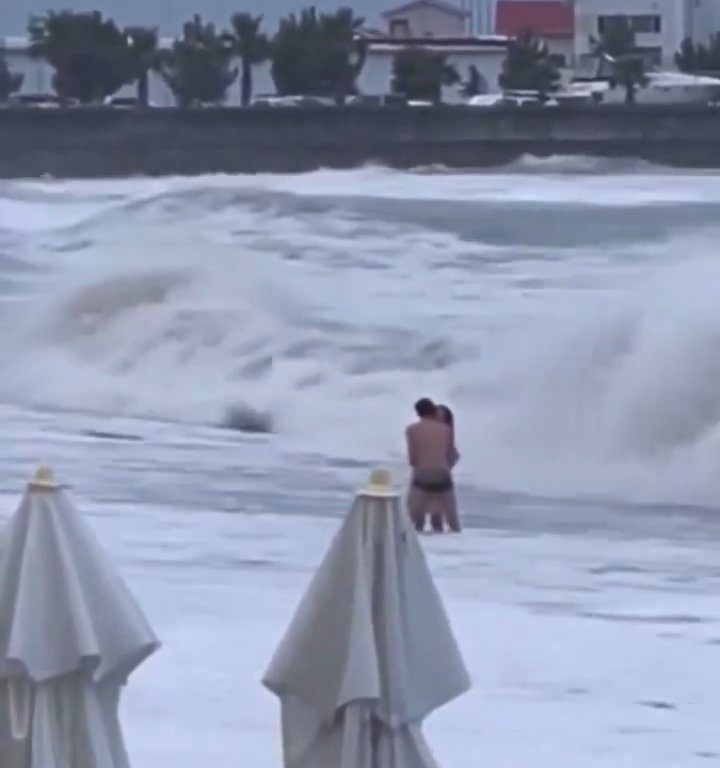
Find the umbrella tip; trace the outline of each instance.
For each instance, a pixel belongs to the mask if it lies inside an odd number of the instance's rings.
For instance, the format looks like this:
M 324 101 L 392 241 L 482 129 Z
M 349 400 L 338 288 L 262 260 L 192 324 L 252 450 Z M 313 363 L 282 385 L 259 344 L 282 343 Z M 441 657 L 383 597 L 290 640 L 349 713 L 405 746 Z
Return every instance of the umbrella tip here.
M 391 487 L 392 477 L 389 470 L 381 468 L 377 468 L 371 471 L 368 486 L 360 493 L 371 496 L 376 495 L 384 497 L 391 495 L 395 495 Z
M 371 471 L 370 475 L 369 484 L 374 487 L 386 488 L 391 485 L 391 474 L 389 470 L 382 468 L 376 468 Z
M 55 483 L 54 475 L 51 468 L 46 466 L 41 466 L 36 469 L 29 483 L 29 487 L 32 489 L 57 489 L 59 486 Z

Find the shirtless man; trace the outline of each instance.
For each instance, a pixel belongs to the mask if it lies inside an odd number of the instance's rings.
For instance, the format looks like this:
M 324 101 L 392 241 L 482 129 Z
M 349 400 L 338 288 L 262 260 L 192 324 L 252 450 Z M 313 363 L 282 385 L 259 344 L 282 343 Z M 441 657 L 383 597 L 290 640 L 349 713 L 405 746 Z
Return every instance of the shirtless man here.
M 452 432 L 449 426 L 436 419 L 436 405 L 429 398 L 423 398 L 414 405 L 419 419 L 406 429 L 406 434 L 408 461 L 412 469 L 412 477 L 408 497 L 408 511 L 418 531 L 424 531 L 426 516 L 439 513 L 447 522 L 451 531 L 459 532 L 460 528 L 455 501 L 455 496 L 451 471 L 453 462 L 454 444 Z

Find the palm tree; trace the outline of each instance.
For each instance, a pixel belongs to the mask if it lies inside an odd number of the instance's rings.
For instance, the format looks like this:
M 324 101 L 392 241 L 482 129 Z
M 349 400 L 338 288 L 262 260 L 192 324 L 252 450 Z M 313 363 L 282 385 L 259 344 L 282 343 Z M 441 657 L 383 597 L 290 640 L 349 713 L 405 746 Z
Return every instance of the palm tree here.
M 318 13 L 315 7 L 307 7 L 298 15 L 292 14 L 282 19 L 272 44 L 272 76 L 279 95 L 312 95 L 328 97 L 333 96 L 338 103 L 342 103 L 346 96 L 356 92 L 356 81 L 365 63 L 367 52 L 367 45 L 360 32 L 364 20 L 355 16 L 350 8 L 341 8 L 333 13 Z
M 69 11 L 49 12 L 43 16 L 31 17 L 28 28 L 31 43 L 30 56 L 46 61 L 54 70 L 53 87 L 61 99 L 76 99 L 82 103 L 100 103 L 106 98 L 134 79 L 129 52 L 129 42 L 125 33 L 109 18 L 105 18 L 100 12 L 80 13 Z
M 596 50 L 609 56 L 616 58 L 633 53 L 636 49 L 636 43 L 635 34 L 630 23 L 629 17 L 621 15 L 606 18 L 604 30 L 599 41 L 594 41 Z
M 696 73 L 702 69 L 707 55 L 705 46 L 701 43 L 696 45 L 692 38 L 686 38 L 682 41 L 680 49 L 675 55 L 675 63 L 680 71 L 690 73 Z
M 204 22 L 201 16 L 196 15 L 183 26 L 182 37 L 175 40 L 171 49 L 162 51 L 158 58 L 158 71 L 172 91 L 179 106 L 186 108 L 210 104 L 220 104 L 225 100 L 228 89 L 237 77 L 237 69 L 233 67 L 233 52 L 228 43 L 227 35 L 218 33 L 213 24 Z
M 636 104 L 636 94 L 638 87 L 646 84 L 647 80 L 644 62 L 640 55 L 626 55 L 619 57 L 615 60 L 613 82 L 617 85 L 624 88 L 626 93 L 625 104 Z
M 445 54 L 432 51 L 416 46 L 411 46 L 400 50 L 393 60 L 392 92 L 403 96 L 409 100 L 428 100 L 437 104 L 441 102 L 442 92 L 442 87 L 456 84 L 460 79 L 456 69 L 447 63 Z
M 248 106 L 252 98 L 253 90 L 253 67 L 269 59 L 271 53 L 269 40 L 266 35 L 260 32 L 260 28 L 263 18 L 246 13 L 237 13 L 231 18 L 232 31 L 230 35 L 230 41 L 234 52 L 241 60 L 241 106 Z
M 521 90 L 536 91 L 541 98 L 546 98 L 547 94 L 556 89 L 560 78 L 560 74 L 552 59 L 548 48 L 545 42 L 534 35 L 532 31 L 528 30 L 523 32 L 510 42 L 499 79 L 499 84 L 503 90 Z
M 133 69 L 137 79 L 137 98 L 140 105 L 146 108 L 149 104 L 149 72 L 157 67 L 158 59 L 158 33 L 156 29 L 141 27 L 129 27 L 124 30 L 128 40 Z
M 357 79 L 365 64 L 367 56 L 367 41 L 360 35 L 365 19 L 355 16 L 351 8 L 340 8 L 334 13 L 321 14 L 319 36 L 323 40 L 326 53 L 325 68 L 328 79 L 333 83 L 332 87 L 333 95 L 337 104 L 342 106 L 347 96 L 355 92 Z
M 647 83 L 647 78 L 645 74 L 645 62 L 636 45 L 635 34 L 627 16 L 618 15 L 607 19 L 605 28 L 600 41 L 591 40 L 595 45 L 595 54 L 611 64 L 613 69 L 612 83 L 625 88 L 625 104 L 635 104 L 637 88 Z
M 710 36 L 709 45 L 701 43 L 696 44 L 692 39 L 688 38 L 682 41 L 681 48 L 675 55 L 675 63 L 680 71 L 692 73 L 707 71 L 716 72 L 720 71 L 720 33 L 715 33 Z

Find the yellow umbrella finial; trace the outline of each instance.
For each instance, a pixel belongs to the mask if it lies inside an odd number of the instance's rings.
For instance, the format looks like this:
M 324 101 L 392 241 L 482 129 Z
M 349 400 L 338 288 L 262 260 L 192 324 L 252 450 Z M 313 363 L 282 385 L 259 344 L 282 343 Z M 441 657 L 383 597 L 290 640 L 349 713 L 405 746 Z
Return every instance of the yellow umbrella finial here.
M 33 475 L 29 483 L 29 487 L 32 489 L 40 489 L 44 490 L 55 489 L 59 487 L 55 480 L 51 468 L 44 466 L 40 466 Z
M 392 479 L 390 471 L 382 468 L 377 468 L 371 471 L 368 486 L 362 491 L 362 495 L 388 497 L 397 495 L 391 487 Z

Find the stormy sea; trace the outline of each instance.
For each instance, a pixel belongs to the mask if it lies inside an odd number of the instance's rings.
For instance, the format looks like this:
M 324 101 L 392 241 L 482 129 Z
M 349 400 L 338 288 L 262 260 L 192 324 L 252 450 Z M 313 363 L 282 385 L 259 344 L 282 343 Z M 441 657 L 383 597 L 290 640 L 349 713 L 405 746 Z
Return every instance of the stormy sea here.
M 530 157 L 491 173 L 424 168 L 405 173 L 378 167 L 287 176 L 0 182 L 0 520 L 10 516 L 35 465 L 50 463 L 113 556 L 163 641 L 163 649 L 135 675 L 124 697 L 123 719 L 134 768 L 232 768 L 251 755 L 253 768 L 281 765 L 278 704 L 258 683 L 269 657 L 342 515 L 374 465 L 389 467 L 398 486 L 407 482 L 403 435 L 417 397 L 429 396 L 454 407 L 461 458 L 456 479 L 465 532 L 461 535 L 421 539 L 472 675 L 474 690 L 430 719 L 426 733 L 441 765 L 495 768 L 675 768 L 720 763 L 720 553 L 720 176 L 617 161 Z

